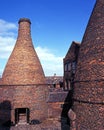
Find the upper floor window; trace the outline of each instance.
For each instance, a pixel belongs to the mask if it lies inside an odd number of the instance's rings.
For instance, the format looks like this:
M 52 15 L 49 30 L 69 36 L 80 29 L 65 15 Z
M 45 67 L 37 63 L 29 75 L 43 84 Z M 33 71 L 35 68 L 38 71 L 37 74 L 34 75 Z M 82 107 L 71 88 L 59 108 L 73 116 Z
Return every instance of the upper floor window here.
M 71 63 L 68 63 L 68 71 L 71 71 Z
M 64 66 L 64 70 L 67 71 L 67 67 L 68 68 L 66 63 Z
M 74 62 L 69 62 L 64 65 L 64 70 L 67 71 L 73 71 L 71 72 L 75 73 L 76 67 L 76 61 L 72 61 Z
M 76 61 L 73 61 L 72 64 L 72 72 L 75 73 L 76 67 Z

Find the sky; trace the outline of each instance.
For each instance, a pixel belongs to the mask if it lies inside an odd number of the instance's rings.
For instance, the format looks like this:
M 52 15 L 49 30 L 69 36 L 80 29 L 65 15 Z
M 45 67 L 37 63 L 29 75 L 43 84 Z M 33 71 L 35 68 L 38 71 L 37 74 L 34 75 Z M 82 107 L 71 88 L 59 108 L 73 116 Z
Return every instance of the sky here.
M 63 76 L 63 59 L 65 56 L 73 40 L 74 41 L 81 42 L 90 16 L 96 0 L 0 0 L 0 75 L 2 76 L 5 66 L 11 53 L 16 42 L 17 37 L 18 33 L 18 22 L 20 18 L 29 18 L 31 21 L 31 35 L 34 46 L 39 58 L 46 76 L 52 76 L 55 74 L 58 76 Z

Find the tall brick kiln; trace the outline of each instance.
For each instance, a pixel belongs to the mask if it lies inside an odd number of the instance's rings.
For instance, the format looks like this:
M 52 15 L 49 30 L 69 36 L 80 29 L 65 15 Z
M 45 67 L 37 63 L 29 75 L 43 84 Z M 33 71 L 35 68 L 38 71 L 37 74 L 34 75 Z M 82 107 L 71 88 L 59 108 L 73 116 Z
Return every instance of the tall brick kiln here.
M 0 86 L 0 96 L 1 94 L 0 103 L 1 101 L 0 108 L 0 120 L 3 122 L 10 120 L 14 122 L 15 123 L 27 123 L 31 121 L 32 120 L 42 120 L 46 118 L 47 116 L 47 106 L 46 102 L 47 88 L 45 85 L 45 78 L 43 70 L 40 62 L 33 46 L 31 37 L 30 26 L 31 23 L 29 19 L 25 18 L 21 18 L 18 23 L 19 23 L 18 37 L 16 43 L 16 44 L 10 57 L 5 68 L 4 72 L 2 76 L 2 82 Z
M 76 129 L 79 130 L 104 130 L 104 0 L 97 0 L 91 16 L 87 27 L 81 44 L 79 53 L 77 70 L 76 73 L 74 84 L 74 99 L 73 110 L 76 114 Z

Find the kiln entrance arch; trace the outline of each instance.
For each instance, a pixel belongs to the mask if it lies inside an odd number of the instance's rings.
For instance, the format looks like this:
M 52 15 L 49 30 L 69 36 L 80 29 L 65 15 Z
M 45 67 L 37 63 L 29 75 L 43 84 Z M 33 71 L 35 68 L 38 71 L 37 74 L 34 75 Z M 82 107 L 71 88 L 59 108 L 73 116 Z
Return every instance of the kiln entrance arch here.
M 19 124 L 29 123 L 29 115 L 30 113 L 29 108 L 16 108 L 15 111 L 15 122 L 16 124 L 21 123 Z

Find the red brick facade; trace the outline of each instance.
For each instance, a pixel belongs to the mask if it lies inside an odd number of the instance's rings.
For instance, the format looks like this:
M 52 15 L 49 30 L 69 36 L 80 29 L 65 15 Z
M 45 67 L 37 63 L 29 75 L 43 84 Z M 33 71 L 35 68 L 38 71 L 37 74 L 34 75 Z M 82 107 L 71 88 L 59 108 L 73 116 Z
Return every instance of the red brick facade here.
M 104 0 L 97 0 L 97 1 L 91 16 L 87 27 L 83 38 L 79 53 L 77 69 L 75 77 L 74 86 L 74 102 L 73 109 L 76 114 L 76 126 L 77 130 L 104 130 Z
M 45 125 L 45 120 L 49 126 L 53 126 L 48 129 L 54 129 L 54 126 L 60 130 L 64 130 L 68 128 L 69 130 L 69 123 L 70 125 L 70 130 L 104 130 L 104 72 L 103 74 L 104 68 L 104 47 L 103 43 L 104 39 L 104 0 L 97 0 L 96 4 L 93 11 L 87 27 L 82 41 L 81 46 L 79 43 L 73 42 L 66 55 L 64 59 L 64 89 L 71 90 L 64 92 L 62 86 L 62 81 L 60 85 L 59 79 L 55 77 L 51 78 L 51 84 L 46 83 L 46 82 L 43 70 L 38 57 L 33 46 L 31 37 L 30 26 L 31 23 L 29 19 L 23 18 L 19 20 L 19 24 L 18 37 L 13 51 L 8 61 L 1 79 L 0 82 L 0 96 L 1 94 L 0 103 L 0 125 L 9 120 L 10 120 L 14 123 L 20 123 L 25 121 L 25 123 L 31 123 L 31 121 L 42 121 L 44 128 L 48 130 Z M 50 125 L 48 121 L 52 119 L 52 122 Z M 62 125 L 57 127 L 57 123 Z M 61 118 L 65 119 L 62 122 Z M 49 81 L 50 77 L 46 80 Z M 70 117 L 70 123 L 68 121 Z M 52 124 L 56 120 L 58 121 Z M 64 128 L 63 124 L 66 126 Z
M 72 86 L 71 83 L 72 82 L 73 82 L 76 69 L 77 65 L 77 61 L 80 45 L 80 43 L 73 41 L 64 59 L 63 58 L 64 70 L 64 79 L 63 77 L 64 85 L 64 90 L 70 90 Z
M 0 96 L 1 94 L 0 103 L 0 121 L 3 122 L 10 120 L 14 123 L 19 123 L 19 121 L 25 119 L 28 124 L 31 120 L 42 120 L 48 117 L 48 110 L 46 101 L 48 93 L 48 88 L 45 81 L 45 78 L 43 70 L 39 60 L 32 43 L 30 31 L 30 23 L 31 23 L 29 19 L 24 18 L 19 20 L 19 31 L 17 40 L 13 51 L 8 61 L 6 66 L 2 77 L 2 81 L 0 87 Z
M 30 20 L 28 19 L 20 19 L 19 24 L 18 37 L 13 51 L 8 61 L 3 74 L 2 77 L 3 83 L 1 84 L 16 85 L 16 84 L 18 85 L 23 84 L 21 85 L 32 84 L 44 84 L 45 82 L 45 78 L 42 67 L 41 66 L 40 62 L 33 46 L 30 31 Z

